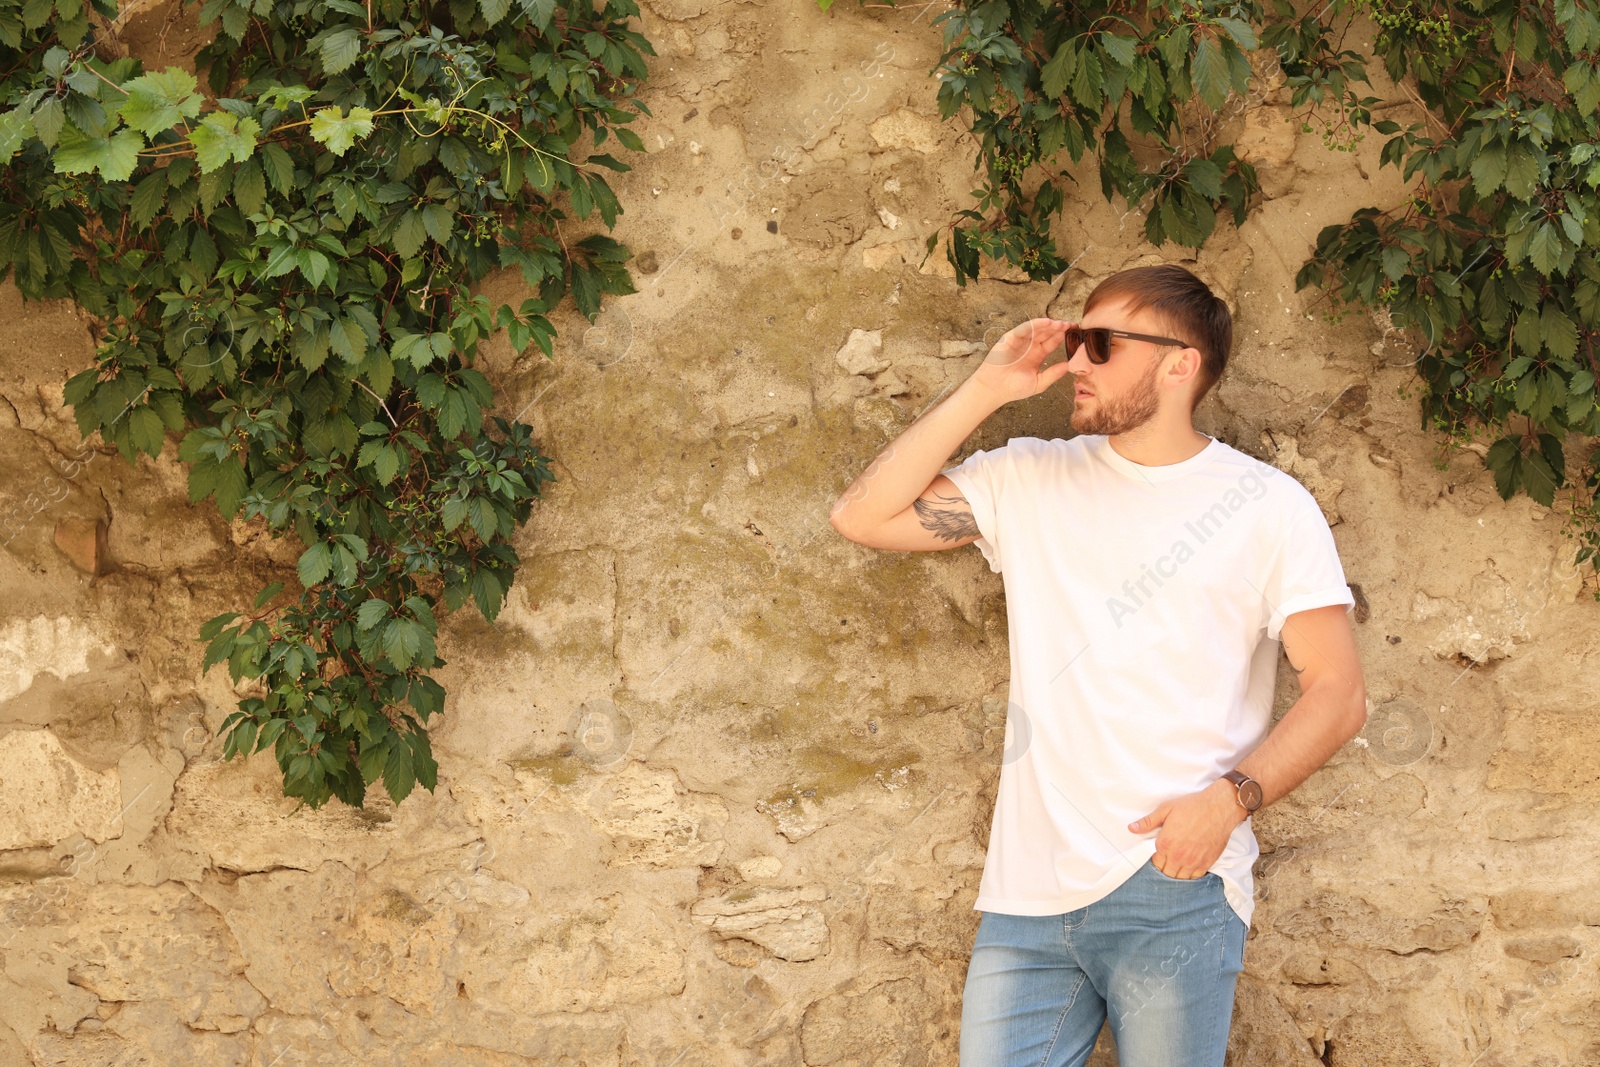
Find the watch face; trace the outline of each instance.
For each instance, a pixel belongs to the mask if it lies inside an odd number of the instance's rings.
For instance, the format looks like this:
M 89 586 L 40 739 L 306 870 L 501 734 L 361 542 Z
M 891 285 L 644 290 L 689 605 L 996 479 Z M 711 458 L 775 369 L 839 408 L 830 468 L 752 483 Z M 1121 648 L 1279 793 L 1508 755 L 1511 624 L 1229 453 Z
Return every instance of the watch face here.
M 1257 782 L 1252 780 L 1240 785 L 1240 798 L 1249 811 L 1254 811 L 1259 807 L 1263 797 L 1261 789 Z

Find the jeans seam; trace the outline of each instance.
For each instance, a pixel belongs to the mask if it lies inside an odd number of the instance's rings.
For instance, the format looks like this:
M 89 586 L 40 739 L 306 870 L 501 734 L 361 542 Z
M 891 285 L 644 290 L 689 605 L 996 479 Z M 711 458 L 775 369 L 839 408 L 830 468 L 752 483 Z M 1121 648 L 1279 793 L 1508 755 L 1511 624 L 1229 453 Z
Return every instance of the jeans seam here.
M 1048 1063 L 1062 1027 L 1083 985 L 1087 980 L 1087 975 L 1080 970 L 1076 984 L 1069 994 L 1052 1031 L 1051 1038 L 1039 1063 L 1039 1067 L 1044 1067 Z
M 1221 994 L 1224 983 L 1223 976 L 1227 963 L 1228 940 L 1227 921 L 1231 908 L 1224 893 L 1223 902 L 1219 905 L 1220 921 L 1218 932 L 1219 950 L 1217 972 L 1217 980 L 1211 983 L 1213 995 L 1209 1015 L 1210 1019 L 1216 1020 L 1221 1001 Z M 1224 1027 L 1223 1059 L 1226 1060 L 1226 1034 L 1229 1027 Z

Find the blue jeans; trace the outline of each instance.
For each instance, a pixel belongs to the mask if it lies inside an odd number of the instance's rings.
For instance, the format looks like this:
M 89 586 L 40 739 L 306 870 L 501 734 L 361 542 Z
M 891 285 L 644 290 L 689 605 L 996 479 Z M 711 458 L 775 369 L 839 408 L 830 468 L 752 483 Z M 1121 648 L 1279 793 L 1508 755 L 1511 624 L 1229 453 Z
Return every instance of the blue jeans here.
M 959 1067 L 1081 1067 L 1087 1060 L 1108 1017 L 1121 1067 L 1223 1067 L 1238 974 L 1242 971 L 1246 926 L 1225 900 L 1222 878 L 1213 872 L 1194 879 L 1176 879 L 1162 873 L 1149 861 L 1107 896 L 1075 911 L 1043 917 L 982 912 L 965 984 L 960 1035 Z

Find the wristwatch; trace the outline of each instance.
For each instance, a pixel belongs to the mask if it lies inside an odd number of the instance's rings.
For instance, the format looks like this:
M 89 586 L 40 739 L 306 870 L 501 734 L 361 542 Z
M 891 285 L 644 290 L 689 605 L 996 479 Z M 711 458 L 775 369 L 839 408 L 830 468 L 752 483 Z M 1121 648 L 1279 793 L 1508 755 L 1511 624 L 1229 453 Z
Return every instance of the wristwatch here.
M 1222 777 L 1233 782 L 1237 787 L 1237 800 L 1248 811 L 1253 813 L 1261 806 L 1263 795 L 1262 790 L 1258 782 L 1244 773 L 1237 770 L 1231 770 L 1224 773 Z

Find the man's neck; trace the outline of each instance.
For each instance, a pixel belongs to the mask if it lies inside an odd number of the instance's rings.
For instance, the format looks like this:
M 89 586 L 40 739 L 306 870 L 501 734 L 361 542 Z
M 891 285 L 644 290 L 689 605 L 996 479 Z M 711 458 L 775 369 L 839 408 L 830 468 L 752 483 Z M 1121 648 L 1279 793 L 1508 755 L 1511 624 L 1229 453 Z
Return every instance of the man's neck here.
M 1212 439 L 1196 430 L 1190 425 L 1165 431 L 1146 425 L 1128 433 L 1108 436 L 1108 444 L 1123 458 L 1144 466 L 1166 466 L 1182 462 L 1197 455 L 1209 445 Z

